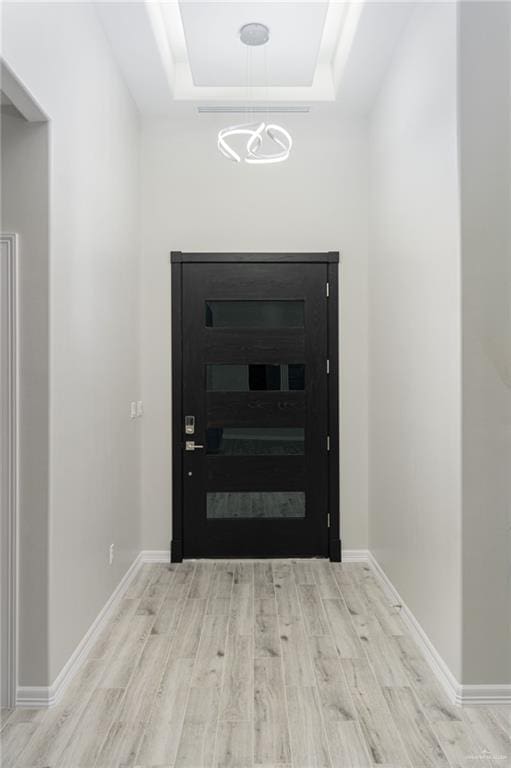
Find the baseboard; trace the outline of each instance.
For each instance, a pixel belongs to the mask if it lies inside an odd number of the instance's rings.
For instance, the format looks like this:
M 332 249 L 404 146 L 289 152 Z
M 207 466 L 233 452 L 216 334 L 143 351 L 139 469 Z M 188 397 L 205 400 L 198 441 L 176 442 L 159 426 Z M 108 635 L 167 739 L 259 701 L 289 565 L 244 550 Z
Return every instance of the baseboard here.
M 511 684 L 503 685 L 460 685 L 460 703 L 465 706 L 474 706 L 483 705 L 488 706 L 511 705 Z
M 169 550 L 143 550 L 138 554 L 129 568 L 72 654 L 51 686 L 18 686 L 16 694 L 16 706 L 26 708 L 44 708 L 53 706 L 59 702 L 72 679 L 84 661 L 103 630 L 142 564 L 147 563 L 169 563 Z
M 393 603 L 401 606 L 400 615 L 412 636 L 424 655 L 428 663 L 450 700 L 455 703 L 461 703 L 458 699 L 460 685 L 436 649 L 426 633 L 412 612 L 408 607 L 372 553 L 369 552 L 368 561 L 382 587 Z
M 410 609 L 403 600 L 373 554 L 369 550 L 368 555 L 368 561 L 382 587 L 392 602 L 401 606 L 400 615 L 410 633 L 422 652 L 431 669 L 451 702 L 458 705 L 465 706 L 485 705 L 491 706 L 511 704 L 511 685 L 462 685 L 457 680 Z
M 15 706 L 27 709 L 43 709 L 52 706 L 57 703 L 53 691 L 53 686 L 48 687 L 40 686 L 17 686 L 16 695 Z
M 143 563 L 165 563 L 170 564 L 170 553 L 168 549 L 166 550 L 142 550 L 140 554 L 141 559 Z
M 353 549 L 349 550 L 343 549 L 342 552 L 342 562 L 344 563 L 363 562 L 367 562 L 369 558 L 369 554 L 368 550 L 362 549 Z

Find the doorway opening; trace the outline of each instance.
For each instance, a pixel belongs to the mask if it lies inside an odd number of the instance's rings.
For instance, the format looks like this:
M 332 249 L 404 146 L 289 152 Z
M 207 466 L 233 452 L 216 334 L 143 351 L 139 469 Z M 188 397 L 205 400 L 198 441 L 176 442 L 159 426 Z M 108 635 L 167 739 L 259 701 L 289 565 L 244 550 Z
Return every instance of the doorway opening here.
M 0 213 L 1 253 L 0 276 L 0 331 L 2 366 L 0 390 L 1 450 L 1 576 L 0 657 L 1 707 L 15 707 L 19 688 L 27 680 L 45 680 L 48 657 L 46 622 L 47 610 L 48 547 L 40 547 L 48 538 L 49 373 L 49 334 L 48 311 L 49 281 L 49 126 L 48 119 L 29 92 L 4 62 L 0 61 L 2 195 Z M 40 638 L 36 655 L 23 641 L 35 634 Z

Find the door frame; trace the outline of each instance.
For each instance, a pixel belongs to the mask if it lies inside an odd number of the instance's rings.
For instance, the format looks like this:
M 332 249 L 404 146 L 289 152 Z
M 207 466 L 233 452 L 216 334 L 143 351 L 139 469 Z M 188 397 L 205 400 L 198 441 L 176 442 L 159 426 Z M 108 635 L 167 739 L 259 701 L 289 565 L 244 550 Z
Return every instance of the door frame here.
M 6 644 L 6 669 L 1 672 L 6 675 L 7 701 L 1 706 L 14 707 L 16 703 L 18 672 L 18 537 L 19 515 L 19 328 L 18 271 L 18 236 L 14 233 L 0 233 L 0 249 L 2 257 L 0 266 L 6 286 L 6 306 L 2 310 L 6 326 L 5 331 L 6 336 L 5 359 L 2 354 L 2 387 L 6 388 L 7 414 L 7 425 L 2 424 L 2 454 L 6 454 L 6 508 L 1 512 L 6 518 L 0 522 L 6 534 L 6 540 L 2 542 L 2 556 L 6 557 L 5 569 L 7 576 L 6 593 L 7 597 L 6 604 L 2 606 L 2 625 L 5 621 L 5 636 L 2 630 Z
M 172 422 L 172 539 L 170 543 L 170 562 L 183 562 L 183 423 L 184 417 L 182 399 L 182 309 L 183 265 L 191 263 L 321 263 L 327 265 L 327 282 L 325 292 L 328 303 L 327 312 L 327 351 L 329 363 L 328 382 L 328 428 L 329 442 L 328 465 L 328 513 L 329 529 L 328 536 L 330 561 L 341 562 L 342 550 L 340 535 L 340 499 L 339 476 L 340 472 L 339 429 L 339 252 L 335 251 L 319 253 L 185 253 L 173 250 L 170 255 L 171 269 L 171 360 Z

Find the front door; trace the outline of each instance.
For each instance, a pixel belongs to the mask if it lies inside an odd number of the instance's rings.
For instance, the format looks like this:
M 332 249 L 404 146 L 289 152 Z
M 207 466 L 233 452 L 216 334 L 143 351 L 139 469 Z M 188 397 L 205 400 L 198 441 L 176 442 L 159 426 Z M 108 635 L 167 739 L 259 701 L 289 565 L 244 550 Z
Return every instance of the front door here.
M 274 261 L 258 261 L 258 256 L 227 256 L 189 255 L 178 254 L 180 296 L 174 285 L 174 318 L 180 326 L 180 339 L 174 331 L 173 354 L 180 358 L 180 370 L 174 369 L 174 428 L 174 483 L 181 487 L 174 497 L 181 509 L 174 511 L 174 540 L 180 532 L 179 557 L 305 557 L 329 555 L 329 457 L 333 435 L 329 435 L 329 364 L 328 261 L 287 261 L 285 256 L 276 256 Z

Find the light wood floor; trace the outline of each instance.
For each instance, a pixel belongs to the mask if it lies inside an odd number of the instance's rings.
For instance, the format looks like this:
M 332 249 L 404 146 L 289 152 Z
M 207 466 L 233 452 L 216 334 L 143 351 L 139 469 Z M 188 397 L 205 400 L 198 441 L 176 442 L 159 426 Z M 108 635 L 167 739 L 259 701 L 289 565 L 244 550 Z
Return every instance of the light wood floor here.
M 367 566 L 360 564 L 335 564 L 319 561 L 191 563 L 143 566 L 116 614 L 58 706 L 48 711 L 19 710 L 4 713 L 2 768 L 94 768 L 201 766 L 285 768 L 337 767 L 426 768 L 433 766 L 457 768 L 511 767 L 511 708 L 460 709 L 450 705 L 400 620 L 397 609 L 391 607 Z

